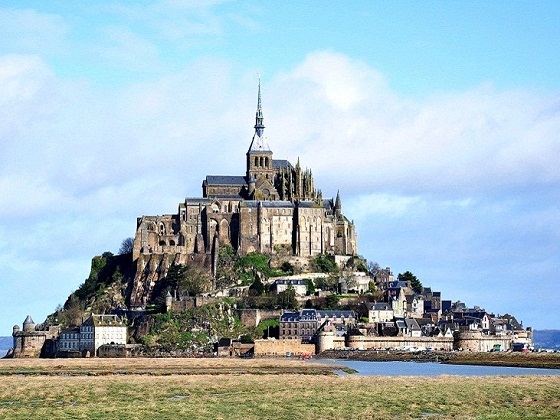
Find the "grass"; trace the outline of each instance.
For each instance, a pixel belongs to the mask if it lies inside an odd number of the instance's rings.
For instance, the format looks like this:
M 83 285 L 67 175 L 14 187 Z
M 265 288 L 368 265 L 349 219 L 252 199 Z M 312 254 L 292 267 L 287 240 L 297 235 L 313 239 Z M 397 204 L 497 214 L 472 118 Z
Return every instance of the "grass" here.
M 0 418 L 20 418 L 49 419 L 53 418 L 124 419 L 181 418 L 242 419 L 346 419 L 445 418 L 465 419 L 560 418 L 560 376 L 462 377 L 449 376 L 431 377 L 374 377 L 326 375 L 324 370 L 308 367 L 316 365 L 305 362 L 278 360 L 179 359 L 26 360 L 0 361 L 0 372 L 4 375 L 0 381 Z M 110 370 L 117 368 L 122 374 L 111 374 Z M 17 373 L 19 369 L 27 369 L 26 373 Z

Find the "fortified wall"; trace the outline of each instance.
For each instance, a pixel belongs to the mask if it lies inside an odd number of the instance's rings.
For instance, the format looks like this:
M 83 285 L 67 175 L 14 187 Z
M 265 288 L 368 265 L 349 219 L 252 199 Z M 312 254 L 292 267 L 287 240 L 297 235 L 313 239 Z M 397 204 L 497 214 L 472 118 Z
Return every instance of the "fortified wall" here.
M 509 336 L 502 337 L 500 336 L 490 336 L 484 335 L 480 332 L 476 331 L 474 332 L 466 332 L 458 334 L 455 348 L 476 352 L 487 352 L 493 349 L 495 345 L 499 345 L 501 349 L 511 349 L 515 337 Z
M 315 355 L 315 344 L 302 344 L 299 339 L 284 339 L 280 340 L 270 339 L 264 339 L 262 340 L 255 340 L 254 347 L 254 355 L 257 357 L 264 357 L 268 356 L 272 357 L 277 356 L 284 356 L 288 353 L 290 353 L 294 356 L 306 355 Z
M 248 327 L 254 327 L 258 326 L 260 322 L 264 320 L 275 319 L 277 320 L 282 314 L 282 310 L 271 310 L 249 309 L 241 309 L 237 311 L 239 317 L 242 324 Z

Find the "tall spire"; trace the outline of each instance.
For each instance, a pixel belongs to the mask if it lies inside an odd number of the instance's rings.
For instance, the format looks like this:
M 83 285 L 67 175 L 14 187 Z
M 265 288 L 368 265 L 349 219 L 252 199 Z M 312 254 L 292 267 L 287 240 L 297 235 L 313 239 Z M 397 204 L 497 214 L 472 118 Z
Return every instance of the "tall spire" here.
M 338 189 L 335 203 L 335 214 L 336 216 L 340 216 L 341 214 L 341 200 L 339 191 Z
M 262 137 L 264 129 L 262 109 L 261 102 L 261 90 L 260 77 L 259 75 L 258 94 L 258 101 L 256 115 L 256 122 L 254 127 L 256 131 L 256 134 L 260 137 Z

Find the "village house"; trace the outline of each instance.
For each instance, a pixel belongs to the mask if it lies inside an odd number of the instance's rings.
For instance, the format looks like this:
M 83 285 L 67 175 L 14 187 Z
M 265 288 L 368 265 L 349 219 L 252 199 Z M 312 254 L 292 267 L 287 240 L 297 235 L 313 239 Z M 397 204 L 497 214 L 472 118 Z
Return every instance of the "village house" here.
M 386 302 L 381 302 L 379 303 L 370 303 L 368 306 L 368 322 L 374 324 L 372 323 L 391 322 L 394 317 L 394 313 L 392 308 L 390 304 Z
M 307 284 L 305 280 L 301 279 L 276 279 L 272 287 L 277 292 L 275 293 L 279 294 L 285 291 L 290 287 L 294 289 L 296 296 L 305 296 L 307 293 Z
M 59 337 L 58 350 L 67 354 L 74 352 L 78 352 L 84 355 L 97 356 L 99 348 L 104 345 L 126 345 L 127 341 L 127 331 L 128 327 L 124 321 L 116 315 L 99 315 L 93 314 L 83 322 L 81 326 L 63 330 Z
M 279 339 L 299 339 L 303 342 L 308 342 L 312 340 L 318 330 L 326 326 L 332 326 L 340 330 L 346 330 L 356 324 L 356 316 L 354 311 L 340 310 L 326 310 L 304 309 L 299 312 L 285 312 L 280 317 Z

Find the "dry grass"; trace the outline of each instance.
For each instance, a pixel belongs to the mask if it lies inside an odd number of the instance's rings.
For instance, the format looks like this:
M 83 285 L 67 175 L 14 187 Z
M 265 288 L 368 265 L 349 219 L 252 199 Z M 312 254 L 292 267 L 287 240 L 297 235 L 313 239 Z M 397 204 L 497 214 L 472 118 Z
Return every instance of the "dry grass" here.
M 464 377 L 374 377 L 318 375 L 279 373 L 284 368 L 290 370 L 297 367 L 303 371 L 308 364 L 296 361 L 271 360 L 130 359 L 124 360 L 37 360 L 0 362 L 0 370 L 13 369 L 19 364 L 28 368 L 57 369 L 58 376 L 8 374 L 2 377 L 0 383 L 0 418 L 20 418 L 49 419 L 55 418 L 122 419 L 180 418 L 243 419 L 300 419 L 443 418 L 469 419 L 474 418 L 560 418 L 560 376 Z M 74 375 L 78 368 L 92 369 L 92 363 L 98 363 L 106 370 L 124 365 L 131 371 L 136 363 L 143 368 L 153 363 L 154 374 L 105 375 L 101 376 Z M 191 374 L 195 369 L 202 367 L 212 369 L 223 369 L 227 374 Z M 169 369 L 179 369 L 190 374 L 169 374 Z M 239 374 L 234 371 L 241 368 L 248 371 L 254 368 L 254 373 Z M 66 376 L 67 367 L 71 371 L 73 376 Z

